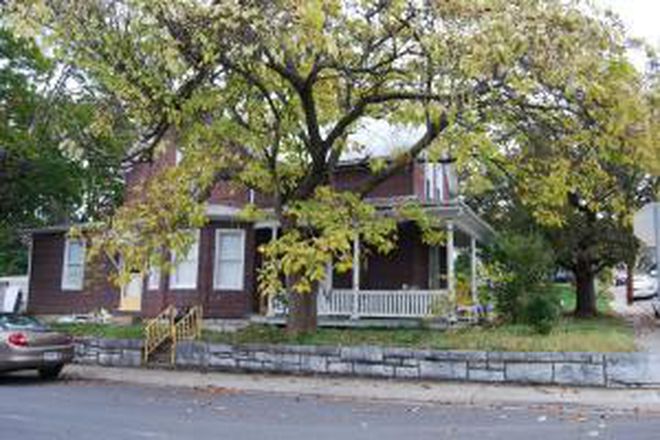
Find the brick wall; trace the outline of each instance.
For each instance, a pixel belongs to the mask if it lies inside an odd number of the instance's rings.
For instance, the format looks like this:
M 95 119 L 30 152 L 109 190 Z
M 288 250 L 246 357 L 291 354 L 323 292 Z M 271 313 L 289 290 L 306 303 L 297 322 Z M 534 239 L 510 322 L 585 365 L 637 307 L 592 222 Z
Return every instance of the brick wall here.
M 29 291 L 28 312 L 35 314 L 60 314 L 87 313 L 98 309 L 102 307 L 111 310 L 118 306 L 119 296 L 118 291 L 108 280 L 108 266 L 97 261 L 85 265 L 84 286 L 82 291 L 62 291 L 61 286 L 62 269 L 64 257 L 65 236 L 63 232 L 33 234 L 31 273 L 29 284 Z

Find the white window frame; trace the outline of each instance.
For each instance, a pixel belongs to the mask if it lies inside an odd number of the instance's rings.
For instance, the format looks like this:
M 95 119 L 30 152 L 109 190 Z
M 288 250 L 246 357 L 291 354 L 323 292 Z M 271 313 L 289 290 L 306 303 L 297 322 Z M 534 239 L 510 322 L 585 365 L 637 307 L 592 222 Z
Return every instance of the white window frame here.
M 215 245 L 213 273 L 214 275 L 213 285 L 215 290 L 236 291 L 240 291 L 244 290 L 245 276 L 245 260 L 246 238 L 246 231 L 243 229 L 233 228 L 235 229 L 216 229 L 215 236 Z M 224 234 L 240 235 L 241 250 L 240 248 L 240 260 L 231 260 L 240 262 L 240 273 L 241 273 L 239 285 L 231 285 L 223 284 L 223 282 L 220 278 L 220 265 L 222 261 L 220 253 L 220 237 Z
M 198 284 L 199 272 L 200 235 L 200 230 L 197 229 L 189 232 L 195 233 L 195 240 L 187 252 L 191 252 L 194 248 L 196 255 L 194 273 L 194 282 L 190 284 L 177 283 L 176 275 L 180 264 L 176 261 L 176 255 L 175 251 L 171 251 L 171 256 L 172 270 L 170 271 L 169 284 L 169 290 L 188 290 L 197 289 Z
M 64 251 L 61 284 L 61 290 L 66 291 L 82 291 L 84 286 L 85 272 L 86 242 L 82 239 L 66 238 L 65 242 Z M 82 261 L 81 264 L 81 275 L 79 283 L 71 283 L 69 279 L 69 249 L 72 242 L 76 242 L 81 244 Z

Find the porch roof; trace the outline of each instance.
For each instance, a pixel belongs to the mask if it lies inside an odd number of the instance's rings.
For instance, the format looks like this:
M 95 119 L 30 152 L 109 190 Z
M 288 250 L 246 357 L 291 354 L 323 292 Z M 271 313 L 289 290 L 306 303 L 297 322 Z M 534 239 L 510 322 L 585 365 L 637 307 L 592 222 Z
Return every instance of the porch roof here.
M 428 212 L 439 217 L 444 220 L 450 221 L 463 232 L 481 242 L 488 242 L 495 234 L 495 230 L 460 199 L 449 203 L 425 202 L 414 196 L 395 196 L 390 197 L 366 198 L 367 202 L 373 204 L 378 210 L 386 215 L 393 214 L 394 207 L 407 202 L 419 203 Z M 233 206 L 220 204 L 206 204 L 206 214 L 210 219 L 219 220 L 236 220 L 240 218 L 241 208 Z M 38 228 L 29 229 L 25 231 L 32 234 L 39 233 L 66 232 L 74 226 L 84 230 L 94 225 L 93 223 L 70 223 L 49 226 Z M 266 218 L 261 221 L 255 222 L 255 227 L 269 227 L 277 226 L 277 222 L 272 217 L 272 209 L 266 209 Z
M 461 231 L 483 243 L 490 241 L 495 235 L 495 230 L 462 200 L 458 199 L 445 203 L 429 201 L 423 201 L 415 196 L 397 196 L 395 197 L 369 198 L 365 200 L 367 201 L 386 214 L 392 214 L 394 207 L 407 202 L 412 202 L 420 204 L 425 211 L 438 217 L 446 221 L 450 221 Z

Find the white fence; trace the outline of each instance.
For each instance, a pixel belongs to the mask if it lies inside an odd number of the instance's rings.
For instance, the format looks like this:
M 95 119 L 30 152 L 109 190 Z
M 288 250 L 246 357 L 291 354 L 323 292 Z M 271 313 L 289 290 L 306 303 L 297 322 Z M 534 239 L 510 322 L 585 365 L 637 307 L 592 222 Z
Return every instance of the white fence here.
M 320 292 L 317 299 L 318 305 L 318 315 L 323 316 L 341 316 L 379 318 L 417 318 L 429 316 L 442 309 L 442 303 L 448 299 L 448 292 L 444 290 L 361 290 L 356 292 L 349 289 L 334 289 L 328 293 Z

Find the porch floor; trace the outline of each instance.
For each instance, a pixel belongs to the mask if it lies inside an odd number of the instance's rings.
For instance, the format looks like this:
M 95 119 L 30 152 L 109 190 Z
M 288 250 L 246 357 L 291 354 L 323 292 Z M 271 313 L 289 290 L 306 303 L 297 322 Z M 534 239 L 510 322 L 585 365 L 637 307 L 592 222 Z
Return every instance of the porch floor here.
M 427 328 L 440 330 L 463 325 L 467 323 L 459 322 L 451 323 L 445 320 L 440 321 L 436 320 L 432 321 L 425 321 L 421 319 L 411 318 L 365 318 L 355 319 L 335 317 L 328 317 L 318 316 L 318 326 L 324 328 L 367 328 L 372 329 L 376 328 L 387 329 L 410 329 Z M 250 318 L 250 323 L 279 326 L 284 326 L 286 323 L 286 318 L 282 316 L 269 317 L 261 315 L 255 315 Z

